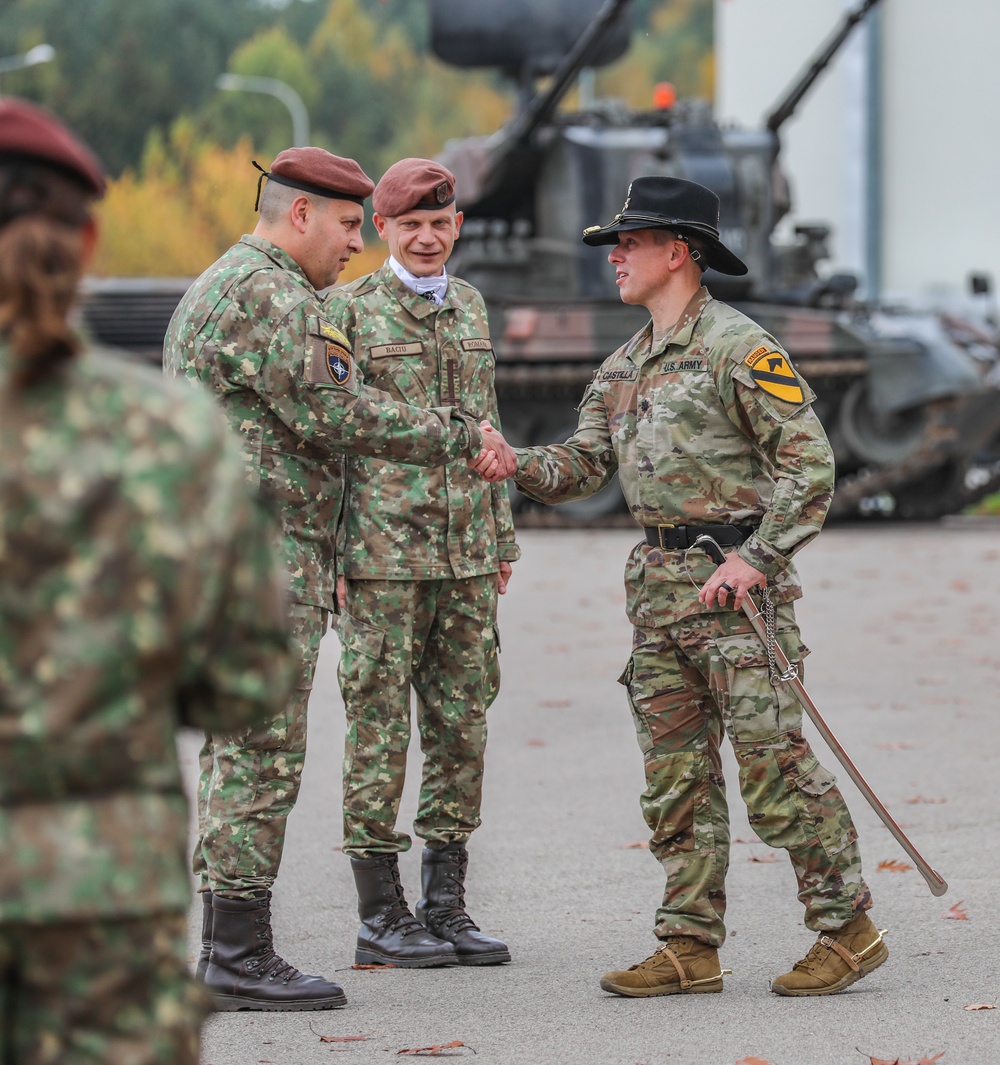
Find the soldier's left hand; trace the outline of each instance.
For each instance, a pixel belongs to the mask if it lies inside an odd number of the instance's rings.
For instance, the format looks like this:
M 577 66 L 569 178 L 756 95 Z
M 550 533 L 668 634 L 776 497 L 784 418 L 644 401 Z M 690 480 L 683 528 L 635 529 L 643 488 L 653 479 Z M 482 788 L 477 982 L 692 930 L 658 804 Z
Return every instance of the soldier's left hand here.
M 747 593 L 750 589 L 764 584 L 766 579 L 765 575 L 745 561 L 735 550 L 727 554 L 725 562 L 718 567 L 703 587 L 698 598 L 705 606 L 712 607 L 717 600 L 721 608 L 729 605 L 728 599 L 732 596 L 732 608 L 737 610 L 741 609 Z

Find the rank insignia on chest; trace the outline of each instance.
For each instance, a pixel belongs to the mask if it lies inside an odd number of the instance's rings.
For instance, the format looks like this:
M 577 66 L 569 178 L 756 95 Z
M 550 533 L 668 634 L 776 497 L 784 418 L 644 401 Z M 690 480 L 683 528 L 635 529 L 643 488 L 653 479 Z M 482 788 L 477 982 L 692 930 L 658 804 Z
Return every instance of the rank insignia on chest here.
M 346 352 L 344 348 L 337 344 L 326 343 L 326 356 L 327 366 L 331 376 L 338 385 L 346 385 L 351 375 L 352 363 L 350 354 Z
M 805 396 L 802 386 L 786 357 L 782 353 L 760 346 L 744 360 L 750 368 L 750 374 L 755 383 L 766 393 L 790 404 L 798 404 L 804 402 Z

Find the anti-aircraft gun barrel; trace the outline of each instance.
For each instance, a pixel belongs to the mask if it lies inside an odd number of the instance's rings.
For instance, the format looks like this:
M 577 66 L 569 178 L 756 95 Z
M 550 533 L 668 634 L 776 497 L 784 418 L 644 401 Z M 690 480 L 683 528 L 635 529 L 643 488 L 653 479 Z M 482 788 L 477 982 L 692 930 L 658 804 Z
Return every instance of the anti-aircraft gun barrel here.
M 510 124 L 505 134 L 511 143 L 523 143 L 529 138 L 535 129 L 548 121 L 577 75 L 586 65 L 599 44 L 602 36 L 632 0 L 607 0 L 552 74 L 551 81 L 545 90 L 535 95 Z
M 768 117 L 766 125 L 770 131 L 775 132 L 791 117 L 800 102 L 849 36 L 856 25 L 863 20 L 869 11 L 880 0 L 865 0 L 858 8 L 848 14 L 839 28 L 822 47 L 812 60 L 803 73 L 794 83 Z

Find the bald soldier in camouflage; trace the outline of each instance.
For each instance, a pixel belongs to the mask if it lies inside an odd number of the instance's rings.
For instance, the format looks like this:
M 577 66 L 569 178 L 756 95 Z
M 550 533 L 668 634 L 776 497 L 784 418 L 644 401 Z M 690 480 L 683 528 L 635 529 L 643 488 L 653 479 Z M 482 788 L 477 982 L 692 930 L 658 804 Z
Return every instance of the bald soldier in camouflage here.
M 102 171 L 88 151 L 47 113 L 9 97 L 0 102 L 0 1028 L 0 1062 L 23 1065 L 197 1065 L 206 997 L 188 975 L 186 919 L 190 893 L 186 862 L 188 811 L 174 740 L 181 724 L 232 733 L 269 719 L 291 689 L 293 667 L 275 529 L 246 488 L 239 446 L 214 403 L 113 352 L 86 348 L 66 319 L 96 236 L 89 203 L 103 191 Z
M 780 995 L 813 996 L 839 992 L 883 963 L 889 953 L 867 913 L 872 901 L 862 874 L 857 832 L 833 776 L 819 764 L 801 730 L 801 708 L 788 688 L 770 676 L 767 653 L 740 608 L 750 588 L 765 589 L 775 605 L 776 640 L 795 664 L 805 656 L 792 605 L 802 592 L 791 556 L 818 534 L 831 500 L 834 476 L 832 452 L 811 404 L 813 396 L 774 339 L 745 316 L 712 298 L 700 281 L 704 267 L 737 276 L 747 269 L 718 239 L 719 202 L 710 189 L 676 178 L 644 177 L 632 181 L 624 207 L 611 224 L 585 231 L 585 243 L 615 245 L 609 255 L 623 302 L 646 306 L 653 320 L 601 366 L 583 399 L 577 433 L 563 445 L 508 451 L 506 468 L 530 497 L 551 504 L 584 497 L 601 489 L 617 470 L 626 500 L 646 535 L 626 563 L 627 613 L 634 626 L 633 653 L 620 681 L 626 686 L 645 763 L 646 787 L 640 802 L 652 834 L 650 849 L 666 870 L 666 888 L 654 930 L 662 944 L 652 956 L 626 970 L 606 973 L 600 985 L 614 994 L 639 997 L 723 990 L 717 950 L 724 943 L 729 832 L 720 747 L 724 731 L 732 743 L 751 826 L 766 844 L 789 851 L 807 926 L 821 935 L 806 957 L 770 985 Z M 729 552 L 717 570 L 694 540 L 705 532 Z
M 165 371 L 201 381 L 215 392 L 244 445 L 248 480 L 281 516 L 292 599 L 292 618 L 300 666 L 297 691 L 278 718 L 234 742 L 206 741 L 198 799 L 200 836 L 193 863 L 205 897 L 202 957 L 198 968 L 219 1009 L 327 1009 L 346 1002 L 341 986 L 317 976 L 307 976 L 286 963 L 271 947 L 270 899 L 281 856 L 287 819 L 298 793 L 306 747 L 306 713 L 320 642 L 334 607 L 334 547 L 343 492 L 342 461 L 347 452 L 383 456 L 420 465 L 436 465 L 478 453 L 480 438 L 476 420 L 452 406 L 425 412 L 363 386 L 347 340 L 321 306 L 317 291 L 334 283 L 351 255 L 362 250 L 363 203 L 374 186 L 356 163 L 314 147 L 286 149 L 275 159 L 259 201 L 259 225 L 198 278 L 176 309 L 165 340 Z
M 340 679 L 348 720 L 344 775 L 344 850 L 352 860 L 362 921 L 355 961 L 420 967 L 452 963 L 480 965 L 510 961 L 507 945 L 482 933 L 465 910 L 466 842 L 479 825 L 488 709 L 498 690 L 497 594 L 504 591 L 518 553 L 505 483 L 486 484 L 459 461 L 435 470 L 354 455 L 349 461 L 345 537 L 346 612 L 339 621 L 342 650 Z M 457 404 L 492 422 L 497 417 L 493 351 L 484 303 L 478 291 L 445 270 L 463 219 L 455 206 L 455 176 L 437 162 L 412 157 L 396 163 L 383 175 L 373 194 L 374 223 L 392 255 L 380 270 L 331 293 L 325 307 L 347 334 L 366 379 L 398 399 L 418 403 Z M 413 917 L 399 880 L 398 854 L 411 846 L 410 836 L 396 828 L 410 734 L 410 686 L 417 693 L 417 719 L 425 763 L 414 832 L 427 841 L 422 858 L 422 896 Z

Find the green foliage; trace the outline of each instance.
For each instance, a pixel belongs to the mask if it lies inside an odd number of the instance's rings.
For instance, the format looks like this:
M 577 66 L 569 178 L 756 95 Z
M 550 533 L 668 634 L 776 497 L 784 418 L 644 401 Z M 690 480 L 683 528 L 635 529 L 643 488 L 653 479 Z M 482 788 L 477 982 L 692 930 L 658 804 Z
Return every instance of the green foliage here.
M 7 92 L 29 92 L 65 119 L 94 147 L 112 174 L 138 162 L 151 129 L 165 130 L 180 113 L 197 109 L 214 89 L 214 78 L 225 69 L 226 59 L 236 44 L 256 31 L 263 11 L 254 0 L 26 0 L 11 0 L 0 15 L 0 36 L 15 53 L 43 39 L 55 46 L 54 78 L 25 86 L 22 74 L 11 75 L 3 87 Z
M 298 93 L 309 112 L 312 143 L 356 159 L 376 179 L 391 162 L 408 155 L 435 156 L 449 139 L 495 132 L 510 118 L 516 103 L 515 89 L 495 71 L 457 70 L 438 62 L 428 50 L 428 8 L 424 0 L 3 0 L 0 4 L 0 40 L 7 42 L 7 54 L 18 54 L 45 40 L 57 49 L 55 62 L 3 76 L 0 89 L 41 101 L 62 117 L 94 147 L 115 180 L 106 210 L 110 239 L 100 268 L 105 272 L 198 272 L 185 245 L 199 257 L 253 225 L 236 227 L 220 201 L 213 213 L 226 224 L 214 225 L 210 196 L 194 205 L 187 183 L 231 171 L 234 189 L 214 188 L 220 197 L 236 193 L 252 204 L 253 176 L 247 164 L 256 155 L 264 166 L 292 141 L 290 113 L 279 99 L 259 93 L 219 91 L 215 80 L 224 72 L 278 79 Z M 657 81 L 671 80 L 681 95 L 712 95 L 711 41 L 713 0 L 634 0 L 636 32 L 628 56 L 598 74 L 597 91 L 644 109 Z M 125 245 L 140 238 L 147 246 L 140 251 Z M 198 215 L 189 226 L 184 213 L 196 209 Z M 128 211 L 142 212 L 130 225 Z

